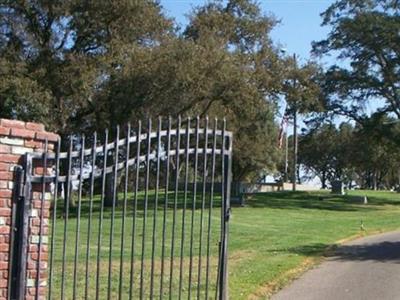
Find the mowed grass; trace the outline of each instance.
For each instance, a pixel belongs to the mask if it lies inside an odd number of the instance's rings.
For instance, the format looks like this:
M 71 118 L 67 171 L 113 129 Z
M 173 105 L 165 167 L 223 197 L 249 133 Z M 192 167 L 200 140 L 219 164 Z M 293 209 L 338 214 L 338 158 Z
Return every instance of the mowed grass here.
M 233 208 L 232 219 L 230 225 L 230 255 L 229 282 L 231 299 L 267 299 L 274 292 L 318 260 L 324 253 L 327 248 L 338 241 L 352 236 L 391 230 L 400 228 L 400 194 L 393 192 L 351 191 L 345 196 L 334 196 L 326 192 L 279 192 L 254 195 L 245 208 Z M 368 205 L 360 204 L 360 198 L 364 195 L 368 196 Z M 362 221 L 364 230 L 360 229 Z
M 179 193 L 176 205 L 178 209 L 174 210 L 174 193 L 168 193 L 168 203 L 164 216 L 165 200 L 164 193 L 160 192 L 155 210 L 155 191 L 149 191 L 147 213 L 144 206 L 145 198 L 144 192 L 138 195 L 136 216 L 134 219 L 134 194 L 128 194 L 126 208 L 124 214 L 124 195 L 120 192 L 118 204 L 113 213 L 112 207 L 104 207 L 103 218 L 100 217 L 101 201 L 98 195 L 94 197 L 91 208 L 90 200 L 86 197 L 82 198 L 80 206 L 70 207 L 68 220 L 63 211 L 62 199 L 57 205 L 57 218 L 55 223 L 53 276 L 51 277 L 52 291 L 51 299 L 60 299 L 62 290 L 66 299 L 83 299 L 86 295 L 90 299 L 98 298 L 103 299 L 108 297 L 128 299 L 131 293 L 132 299 L 138 299 L 142 294 L 145 300 L 151 297 L 159 298 L 161 292 L 167 299 L 171 288 L 172 299 L 178 298 L 179 292 L 183 298 L 193 297 L 214 298 L 217 278 L 220 229 L 220 198 L 217 194 L 213 199 L 214 207 L 209 215 L 210 194 L 204 197 L 205 208 L 202 213 L 202 196 L 201 191 L 196 198 L 195 210 L 193 210 L 193 195 L 189 193 L 186 200 L 186 209 L 184 213 L 184 193 Z
M 352 191 L 346 196 L 333 196 L 326 192 L 279 192 L 254 195 L 247 202 L 245 207 L 233 207 L 230 223 L 229 242 L 229 299 L 265 299 L 320 258 L 328 247 L 340 240 L 353 236 L 400 228 L 400 194 L 388 192 Z M 197 198 L 196 208 L 194 215 L 192 277 L 189 285 L 191 223 L 191 209 L 186 210 L 183 258 L 183 284 L 179 290 L 180 249 L 182 226 L 182 205 L 183 197 L 181 193 L 175 218 L 175 237 L 173 265 L 172 299 L 177 299 L 179 291 L 187 300 L 190 286 L 191 298 L 196 298 L 198 287 L 201 299 L 205 298 L 205 290 L 208 234 L 206 229 L 211 219 L 209 267 L 209 300 L 214 298 L 217 268 L 220 218 L 219 198 L 214 199 L 216 205 L 209 220 L 207 208 L 203 215 L 203 230 L 201 257 L 201 287 L 197 286 L 200 247 L 201 197 Z M 101 299 L 107 298 L 109 273 L 111 280 L 111 288 L 110 293 L 113 298 L 117 297 L 119 292 L 121 264 L 121 240 L 123 225 L 122 213 L 123 203 L 120 194 L 120 203 L 115 214 L 113 235 L 111 235 L 111 208 L 105 208 L 100 251 L 99 294 Z M 85 198 L 82 202 L 78 256 L 76 271 L 76 298 L 80 299 L 84 297 L 86 281 L 86 256 L 88 233 L 89 201 Z M 73 298 L 73 286 L 77 220 L 77 208 L 71 208 L 67 229 L 65 287 L 64 291 L 67 299 Z M 129 295 L 132 246 L 133 220 L 132 198 L 129 194 L 125 228 L 122 270 L 122 298 L 127 299 Z M 99 200 L 97 196 L 94 202 L 92 225 L 89 242 L 88 293 L 90 299 L 95 298 L 99 223 Z M 161 273 L 162 266 L 163 200 L 161 196 L 157 213 L 153 271 L 154 269 L 153 294 L 156 299 L 160 296 Z M 147 213 L 144 259 L 143 292 L 146 300 L 150 293 L 151 279 L 154 206 L 150 205 Z M 53 299 L 59 299 L 61 290 L 64 220 L 60 214 L 56 224 L 53 284 Z M 139 205 L 136 221 L 136 241 L 134 249 L 133 299 L 137 299 L 140 293 L 143 210 L 143 206 Z M 168 297 L 173 220 L 172 193 L 169 197 L 170 204 L 166 216 L 166 231 L 163 288 L 164 296 Z M 358 197 L 368 195 L 369 204 L 361 204 Z M 154 199 L 151 193 L 148 203 L 153 203 Z M 143 203 L 143 194 L 139 198 L 139 203 Z M 110 253 L 110 236 L 113 240 Z M 111 269 L 109 263 L 111 252 Z

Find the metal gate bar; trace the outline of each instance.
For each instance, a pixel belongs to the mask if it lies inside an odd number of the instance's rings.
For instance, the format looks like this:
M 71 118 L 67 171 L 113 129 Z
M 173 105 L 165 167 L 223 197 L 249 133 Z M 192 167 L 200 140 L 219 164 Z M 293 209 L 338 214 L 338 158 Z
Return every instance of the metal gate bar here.
M 25 210 L 20 223 L 22 237 L 27 228 L 29 200 L 33 184 L 41 184 L 41 200 L 43 205 L 49 183 L 54 184 L 51 218 L 48 295 L 49 299 L 107 298 L 152 299 L 210 298 L 227 299 L 227 250 L 232 154 L 232 133 L 227 131 L 225 119 L 220 130 L 216 118 L 210 130 L 208 118 L 202 120 L 197 117 L 194 122 L 187 118 L 183 129 L 179 117 L 176 123 L 176 129 L 172 129 L 172 120 L 168 119 L 166 124 L 159 118 L 156 131 L 152 131 L 152 123 L 149 119 L 143 131 L 140 121 L 134 131 L 129 124 L 125 129 L 125 138 L 120 138 L 119 126 L 112 135 L 114 141 L 110 142 L 108 129 L 102 135 L 103 145 L 98 146 L 98 134 L 94 133 L 92 137 L 73 135 L 69 138 L 68 152 L 60 152 L 61 142 L 57 145 L 55 154 L 46 152 L 27 154 L 25 166 Z M 15 258 L 22 267 L 22 272 L 16 280 L 20 294 L 24 295 L 26 284 L 26 243 L 23 239 Z M 36 289 L 40 286 L 42 251 L 43 220 L 45 205 L 41 206 Z M 42 162 L 43 171 L 42 175 L 33 174 L 32 166 L 36 161 Z M 53 174 L 46 174 L 47 169 L 53 165 Z M 122 196 L 122 209 L 117 205 Z M 219 214 L 213 213 L 216 208 L 221 209 Z M 59 193 L 62 184 L 64 195 Z M 105 205 L 110 199 L 111 207 Z

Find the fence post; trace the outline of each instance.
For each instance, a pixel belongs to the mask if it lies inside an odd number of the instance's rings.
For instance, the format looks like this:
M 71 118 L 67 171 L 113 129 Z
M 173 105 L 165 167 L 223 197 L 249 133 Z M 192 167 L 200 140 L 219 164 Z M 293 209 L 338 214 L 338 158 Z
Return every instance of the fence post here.
M 23 199 L 23 171 L 20 166 L 24 166 L 25 153 L 34 152 L 43 152 L 47 139 L 50 151 L 54 149 L 54 143 L 60 138 L 55 134 L 46 132 L 42 124 L 12 120 L 0 119 L 0 299 L 34 299 L 36 294 L 35 284 L 36 272 L 36 266 L 39 251 L 37 241 L 39 226 L 41 203 L 44 203 L 43 215 L 44 219 L 43 233 L 47 236 L 48 232 L 48 218 L 50 210 L 50 201 L 38 201 L 41 194 L 36 192 L 34 187 L 33 192 L 28 194 L 29 199 Z M 21 247 L 22 241 L 18 232 L 16 232 L 20 217 L 16 211 L 24 202 L 29 204 L 29 216 L 27 233 L 28 237 L 25 248 L 26 254 Z M 22 287 L 23 294 L 16 295 L 17 277 L 21 270 L 26 270 L 21 277 L 26 278 L 26 286 Z M 44 243 L 42 249 L 42 264 L 43 274 L 41 278 L 46 278 L 47 259 L 48 245 Z M 40 283 L 39 298 L 45 298 L 46 280 Z M 16 263 L 21 255 L 26 255 L 26 265 L 17 268 Z M 39 173 L 46 171 L 37 166 L 34 170 Z

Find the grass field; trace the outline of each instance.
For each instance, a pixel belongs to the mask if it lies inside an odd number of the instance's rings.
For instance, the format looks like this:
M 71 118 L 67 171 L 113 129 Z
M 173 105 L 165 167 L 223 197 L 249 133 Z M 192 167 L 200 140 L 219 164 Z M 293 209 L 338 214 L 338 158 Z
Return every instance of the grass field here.
M 89 299 L 96 298 L 96 285 L 99 298 L 103 299 L 108 297 L 117 298 L 121 289 L 121 299 L 129 299 L 130 286 L 132 286 L 132 299 L 138 299 L 140 295 L 141 278 L 143 278 L 142 286 L 144 299 L 150 298 L 150 293 L 156 298 L 160 297 L 162 271 L 163 296 L 168 296 L 171 272 L 173 279 L 171 283 L 172 299 L 178 298 L 178 291 L 183 298 L 196 297 L 198 289 L 200 297 L 205 298 L 207 281 L 209 288 L 208 298 L 214 298 L 217 275 L 220 231 L 220 196 L 214 197 L 214 207 L 210 216 L 208 208 L 201 212 L 201 193 L 196 196 L 196 209 L 192 211 L 193 197 L 189 192 L 187 199 L 186 212 L 183 214 L 183 193 L 179 194 L 177 200 L 177 209 L 174 215 L 174 193 L 168 193 L 168 208 L 165 215 L 165 236 L 163 232 L 164 218 L 164 194 L 160 193 L 158 201 L 158 209 L 155 211 L 155 202 L 154 191 L 149 191 L 147 214 L 143 206 L 145 196 L 142 192 L 138 197 L 138 207 L 135 219 L 133 216 L 133 194 L 128 194 L 125 223 L 123 226 L 123 194 L 118 195 L 120 199 L 113 218 L 111 207 L 105 207 L 101 225 L 100 244 L 99 248 L 100 218 L 100 196 L 95 196 L 91 210 L 89 199 L 83 197 L 80 212 L 78 207 L 70 207 L 67 225 L 65 225 L 61 200 L 58 205 L 54 239 L 54 258 L 52 282 L 52 299 L 60 299 L 62 289 L 66 299 L 84 299 L 86 287 Z M 63 269 L 64 241 L 65 239 L 65 265 Z M 198 288 L 198 277 L 200 269 L 201 285 Z M 209 205 L 209 195 L 207 195 L 205 201 L 207 208 Z M 132 248 L 133 231 L 135 234 L 135 241 Z M 173 253 L 173 262 L 171 271 L 171 253 Z M 172 232 L 175 232 L 174 244 L 172 240 Z M 178 283 L 182 273 L 182 285 Z M 144 215 L 146 226 L 143 232 Z M 61 287 L 64 273 L 64 288 Z M 79 225 L 79 235 L 77 240 L 77 229 Z M 91 217 L 91 228 L 89 232 L 90 215 Z M 133 276 L 131 279 L 131 268 L 133 268 Z M 209 223 L 211 231 L 209 235 L 208 230 Z M 182 232 L 184 232 L 182 249 Z M 81 214 L 79 222 L 77 216 Z M 98 277 L 98 285 L 95 284 Z M 120 290 L 120 278 L 122 279 Z
M 253 197 L 245 208 L 234 208 L 232 221 L 230 227 L 230 291 L 231 299 L 264 299 L 315 262 L 322 256 L 326 248 L 338 241 L 355 235 L 372 233 L 400 228 L 400 194 L 389 192 L 357 191 L 351 191 L 348 196 L 341 197 L 319 192 L 276 193 L 260 194 Z M 368 196 L 369 203 L 365 205 L 356 202 L 356 196 Z M 361 220 L 363 223 L 365 231 L 361 230 Z M 324 200 L 320 201 L 318 196 L 323 196 Z
M 347 196 L 333 196 L 323 192 L 299 192 L 295 193 L 285 192 L 258 194 L 249 199 L 245 207 L 233 207 L 230 225 L 229 250 L 229 289 L 230 299 L 264 299 L 313 264 L 317 262 L 327 248 L 339 240 L 358 235 L 400 228 L 400 194 L 388 192 L 353 191 Z M 107 208 L 104 215 L 100 263 L 100 294 L 106 296 L 110 254 L 111 252 L 111 296 L 118 296 L 119 274 L 121 268 L 123 277 L 122 290 L 123 299 L 127 298 L 130 284 L 132 221 L 132 208 L 130 203 L 126 221 L 122 269 L 120 264 L 122 221 L 122 205 L 116 210 L 113 239 L 113 248 L 110 253 L 111 208 Z M 85 290 L 86 254 L 86 246 L 88 234 L 88 203 L 85 199 L 82 204 L 77 269 L 77 298 L 82 298 Z M 76 209 L 72 209 L 67 229 L 67 253 L 65 294 L 68 300 L 73 296 L 73 286 L 76 227 Z M 90 235 L 88 281 L 89 298 L 93 298 L 96 276 L 99 202 L 97 198 L 94 203 L 92 227 Z M 212 231 L 210 238 L 211 252 L 209 256 L 210 276 L 210 291 L 209 298 L 213 298 L 217 264 L 219 228 L 219 210 L 217 207 L 211 215 Z M 61 286 L 62 246 L 64 227 L 64 220 L 60 218 L 57 220 L 54 274 L 53 278 L 54 299 L 58 299 Z M 156 237 L 157 245 L 154 252 L 154 296 L 159 297 L 161 267 L 162 209 L 157 210 Z M 196 284 L 197 280 L 201 211 L 197 209 L 194 215 L 193 271 L 192 278 L 192 298 L 196 297 L 197 288 Z M 185 224 L 186 228 L 183 265 L 183 275 L 184 283 L 180 292 L 187 298 L 189 285 L 188 274 L 189 267 L 191 211 L 186 212 Z M 149 294 L 152 248 L 152 234 L 146 230 L 144 264 L 145 268 L 144 277 L 145 295 Z M 206 253 L 208 212 L 203 215 L 204 229 L 203 236 L 200 296 L 204 297 L 205 272 L 207 257 Z M 167 230 L 165 246 L 166 258 L 164 262 L 165 275 L 170 273 L 171 232 L 173 213 L 168 211 L 166 220 Z M 174 252 L 173 277 L 172 287 L 175 292 L 172 298 L 176 297 L 179 287 L 179 259 L 180 247 L 177 241 Z M 134 278 L 135 289 L 134 296 L 138 297 L 138 287 L 140 275 L 141 242 L 135 248 L 134 265 L 135 269 Z M 143 209 L 139 208 L 137 218 L 137 239 L 142 240 Z M 181 232 L 182 211 L 180 208 L 175 216 L 177 234 Z M 150 230 L 153 225 L 153 207 L 149 206 L 147 225 Z M 370 202 L 366 205 L 356 202 L 356 196 L 367 195 Z M 164 275 L 164 293 L 168 292 L 168 276 Z M 364 230 L 360 230 L 362 221 Z

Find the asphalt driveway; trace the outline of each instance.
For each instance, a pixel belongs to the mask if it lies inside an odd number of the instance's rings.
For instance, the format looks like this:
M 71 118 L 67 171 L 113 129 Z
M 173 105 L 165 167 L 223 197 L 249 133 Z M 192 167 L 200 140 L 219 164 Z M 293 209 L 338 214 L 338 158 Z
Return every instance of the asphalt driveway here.
M 287 287 L 282 290 L 272 297 L 273 300 L 343 300 L 349 299 L 354 300 L 400 299 L 400 231 L 366 237 L 344 244 L 337 249 L 332 257 L 330 257 L 320 265 L 307 272 L 297 280 Z

